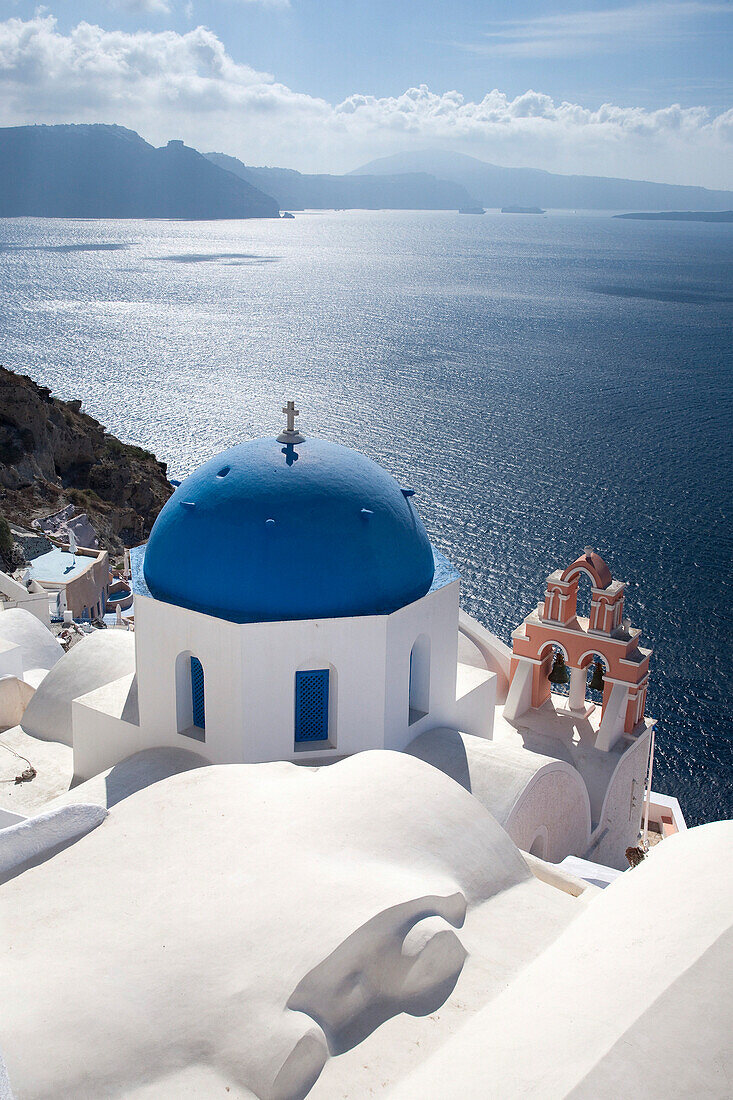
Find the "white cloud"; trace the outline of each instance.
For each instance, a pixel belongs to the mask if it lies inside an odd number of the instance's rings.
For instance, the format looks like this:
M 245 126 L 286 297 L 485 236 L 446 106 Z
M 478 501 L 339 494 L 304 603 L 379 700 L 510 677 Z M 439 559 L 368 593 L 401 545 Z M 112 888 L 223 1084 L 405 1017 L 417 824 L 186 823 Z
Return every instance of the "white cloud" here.
M 577 56 L 619 49 L 627 50 L 634 44 L 641 47 L 677 40 L 684 36 L 688 40 L 695 32 L 692 23 L 706 16 L 730 12 L 730 4 L 712 0 L 658 0 L 650 3 L 640 3 L 614 8 L 577 11 L 533 18 L 494 22 L 478 43 L 456 43 L 463 48 L 480 54 L 509 57 L 540 58 Z
M 125 11 L 136 14 L 146 13 L 155 14 L 166 14 L 170 13 L 170 4 L 165 0 L 109 0 L 110 6 Z
M 114 122 L 131 127 L 158 145 L 175 136 L 202 150 L 214 149 L 235 154 L 251 164 L 276 164 L 311 171 L 343 171 L 373 157 L 410 148 L 437 145 L 503 164 L 543 167 L 551 170 L 731 186 L 730 167 L 733 144 L 733 111 L 715 116 L 704 107 L 686 108 L 674 105 L 655 111 L 605 104 L 596 111 L 531 91 L 512 99 L 495 89 L 478 101 L 466 100 L 457 90 L 436 94 L 423 85 L 390 98 L 355 93 L 338 105 L 295 91 L 231 57 L 215 34 L 202 26 L 181 35 L 172 31 L 124 33 L 82 23 L 63 35 L 52 16 L 39 15 L 30 20 L 12 19 L 0 23 L 0 125 L 40 122 Z
M 108 5 L 112 8 L 135 14 L 170 14 L 172 7 L 171 0 L 107 0 Z M 235 2 L 247 4 L 260 4 L 267 7 L 290 8 L 290 0 L 234 0 Z M 193 5 L 190 0 L 186 0 L 183 6 L 184 15 L 190 19 L 193 12 Z

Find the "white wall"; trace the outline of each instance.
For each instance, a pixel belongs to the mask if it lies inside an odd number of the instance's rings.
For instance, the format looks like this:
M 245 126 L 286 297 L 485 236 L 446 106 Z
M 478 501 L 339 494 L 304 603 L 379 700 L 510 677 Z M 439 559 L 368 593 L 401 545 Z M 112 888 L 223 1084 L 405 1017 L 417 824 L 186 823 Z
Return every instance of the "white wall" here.
M 646 774 L 649 756 L 651 725 L 623 754 L 611 778 L 605 795 L 598 825 L 586 857 L 604 865 L 624 869 L 628 866 L 625 856 L 626 847 L 636 845 L 641 822 Z
M 0 590 L 7 598 L 0 602 L 0 611 L 18 608 L 23 608 L 40 620 L 44 625 L 50 628 L 50 619 L 48 599 L 48 595 L 36 581 L 31 582 L 31 590 L 29 591 L 26 586 L 0 570 Z
M 23 656 L 21 646 L 12 642 L 4 640 L 0 637 L 0 677 L 6 676 L 22 678 L 24 670 Z
M 589 843 L 591 822 L 589 798 L 581 776 L 571 765 L 559 760 L 547 764 L 528 782 L 511 811 L 505 825 L 506 830 L 520 849 L 529 852 L 537 841 L 540 849 L 532 853 L 547 861 L 557 863 L 570 854 L 579 855 L 585 852 Z
M 329 741 L 332 755 L 348 755 L 365 749 L 383 747 L 385 700 L 385 649 L 386 619 L 382 616 L 254 624 L 243 626 L 242 664 L 240 669 L 247 713 L 243 741 L 246 759 L 253 762 L 286 759 L 302 760 L 323 754 L 323 749 L 294 748 L 295 700 L 295 673 L 299 670 L 331 667 L 330 689 Z
M 142 596 L 135 595 L 135 640 L 140 726 L 144 733 L 145 747 L 164 746 L 184 747 L 201 752 L 213 762 L 242 762 L 244 713 L 243 690 L 240 671 L 242 639 L 240 626 Z M 178 732 L 176 660 L 183 651 L 195 655 L 201 662 L 204 670 L 206 693 L 206 741 L 205 745 Z
M 403 748 L 421 729 L 456 721 L 456 649 L 459 585 L 455 582 L 390 615 L 270 623 L 234 624 L 143 596 L 136 597 L 135 638 L 141 746 L 181 747 L 200 752 L 214 763 L 258 762 L 349 755 L 369 748 Z M 329 745 L 294 745 L 295 672 L 330 667 Z M 179 732 L 179 715 L 188 709 L 189 677 L 175 674 L 179 655 L 196 656 L 204 668 L 206 725 L 204 742 Z M 429 709 L 420 721 L 409 723 L 409 668 L 412 645 L 423 634 L 430 642 Z M 120 737 L 125 743 L 138 741 L 137 733 Z M 482 704 L 482 710 L 492 715 L 492 706 Z
M 457 670 L 457 677 L 455 711 L 452 723 L 453 727 L 465 733 L 488 739 L 493 738 L 493 731 L 498 678 L 495 672 L 460 663 Z
M 401 750 L 420 733 L 436 726 L 453 725 L 456 719 L 456 683 L 459 582 L 454 581 L 386 617 L 386 646 L 384 679 L 386 684 L 384 720 L 384 748 Z M 425 716 L 409 724 L 410 653 L 415 642 L 423 634 L 430 639 L 429 708 Z
M 505 702 L 509 687 L 512 652 L 511 648 L 496 637 L 484 626 L 461 609 L 459 613 L 459 631 L 476 646 L 489 670 L 496 674 L 496 698 L 499 703 Z
M 25 710 L 35 691 L 32 685 L 15 676 L 0 676 L 0 727 L 13 727 L 20 724 Z
M 455 724 L 460 717 L 468 731 L 490 737 L 496 676 L 486 670 L 468 668 L 478 681 L 461 685 L 460 700 L 456 699 L 457 641 L 459 584 L 454 582 L 389 615 L 269 623 L 235 624 L 142 596 L 136 596 L 135 643 L 139 716 L 134 723 L 122 722 L 111 701 L 97 691 L 74 708 L 80 731 L 75 759 L 76 775 L 89 775 L 144 747 L 176 747 L 198 752 L 213 763 L 263 762 L 277 760 L 308 760 L 380 748 L 401 749 L 424 729 Z M 295 676 L 298 671 L 329 668 L 329 743 L 295 744 Z M 187 673 L 190 656 L 198 657 L 204 670 L 206 722 L 203 741 L 182 731 L 190 722 L 190 678 Z M 429 672 L 423 672 L 427 713 L 410 723 L 409 694 L 411 650 L 417 638 L 423 638 L 423 653 L 429 648 Z M 119 727 L 119 756 L 115 757 L 115 726 Z
M 272 623 L 234 624 L 138 595 L 136 599 L 136 641 L 140 721 L 148 745 L 184 747 L 200 752 L 214 763 L 259 762 L 284 759 L 304 759 L 330 752 L 338 756 L 384 745 L 385 616 Z M 331 667 L 329 749 L 295 749 L 294 738 L 295 672 L 301 670 Z M 206 727 L 203 743 L 177 733 L 176 659 L 183 652 L 197 656 L 204 668 Z M 185 679 L 179 686 L 180 692 L 189 690 Z

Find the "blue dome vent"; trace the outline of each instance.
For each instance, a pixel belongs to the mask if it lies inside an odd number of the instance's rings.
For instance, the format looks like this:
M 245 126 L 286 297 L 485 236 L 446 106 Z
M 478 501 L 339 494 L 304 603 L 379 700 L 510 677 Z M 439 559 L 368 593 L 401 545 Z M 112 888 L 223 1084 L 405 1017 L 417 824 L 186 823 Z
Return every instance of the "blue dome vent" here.
M 433 579 L 434 559 L 428 536 L 409 496 L 385 470 L 362 454 L 327 441 L 299 436 L 297 445 L 268 438 L 249 441 L 218 455 L 187 478 L 164 506 L 155 523 L 144 555 L 144 578 L 152 595 L 160 600 L 234 622 L 282 621 L 391 613 L 428 593 Z

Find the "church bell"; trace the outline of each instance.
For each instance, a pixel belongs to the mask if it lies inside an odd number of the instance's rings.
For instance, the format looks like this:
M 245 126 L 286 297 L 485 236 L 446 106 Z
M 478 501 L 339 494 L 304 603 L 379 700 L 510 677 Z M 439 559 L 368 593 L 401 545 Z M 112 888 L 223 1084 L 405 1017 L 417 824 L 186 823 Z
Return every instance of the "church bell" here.
M 603 692 L 605 685 L 603 677 L 603 667 L 600 661 L 596 661 L 595 664 L 593 674 L 589 684 L 589 688 L 594 691 Z
M 559 685 L 569 684 L 570 680 L 570 676 L 562 654 L 556 653 L 552 667 L 548 675 L 548 679 L 552 684 Z

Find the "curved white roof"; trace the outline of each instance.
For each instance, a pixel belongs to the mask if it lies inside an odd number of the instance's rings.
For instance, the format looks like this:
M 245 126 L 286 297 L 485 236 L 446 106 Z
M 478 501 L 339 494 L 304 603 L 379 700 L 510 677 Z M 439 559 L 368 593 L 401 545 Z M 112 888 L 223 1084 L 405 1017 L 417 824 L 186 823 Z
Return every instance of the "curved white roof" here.
M 119 630 L 106 630 L 90 634 L 79 642 L 55 665 L 36 690 L 23 715 L 22 726 L 26 733 L 45 740 L 58 741 L 70 746 L 73 742 L 72 723 L 72 700 L 135 671 L 134 634 Z
M 48 628 L 33 614 L 22 608 L 11 608 L 0 612 L 0 639 L 16 644 L 21 648 L 24 671 L 46 669 L 51 669 L 64 654 L 63 648 Z
M 577 901 L 536 881 L 506 834 L 476 800 L 437 770 L 401 753 L 369 751 L 319 770 L 284 764 L 210 766 L 167 778 L 115 805 L 99 828 L 52 859 L 0 887 L 0 926 L 12 926 L 14 950 L 0 955 L 0 1045 L 18 1096 L 54 1095 L 97 1100 L 113 1080 L 117 1095 L 131 1097 L 143 1082 L 157 1099 L 224 1094 L 303 1097 L 335 1050 L 354 1045 L 401 1013 L 424 1028 L 451 992 L 477 937 L 470 916 L 491 899 L 499 902 L 490 951 L 501 941 L 501 981 L 516 953 L 511 946 L 519 914 L 548 895 L 547 927 Z M 484 967 L 470 980 L 471 997 L 488 986 Z
M 729 871 L 733 848 L 733 821 L 711 823 L 667 839 L 636 869 L 627 872 L 601 892 L 564 933 L 499 996 L 478 1013 L 438 1052 L 387 1095 L 393 1100 L 476 1100 L 487 1097 L 570 1097 L 586 1100 L 612 1100 L 629 1095 L 677 1098 L 730 1096 L 733 1013 L 730 977 L 733 962 L 733 883 Z

